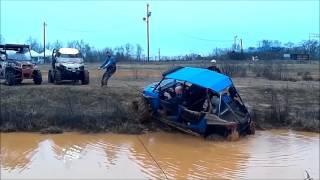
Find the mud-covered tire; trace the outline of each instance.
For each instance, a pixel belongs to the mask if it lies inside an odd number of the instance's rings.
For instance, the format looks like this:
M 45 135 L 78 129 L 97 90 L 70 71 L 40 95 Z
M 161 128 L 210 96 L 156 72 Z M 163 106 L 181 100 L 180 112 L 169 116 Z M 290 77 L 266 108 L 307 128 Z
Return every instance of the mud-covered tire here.
M 82 85 L 86 85 L 89 84 L 89 72 L 86 70 L 84 70 L 82 80 L 81 78 L 81 83 Z
M 247 134 L 252 135 L 256 134 L 255 133 L 255 123 L 253 122 L 252 121 L 249 125 L 247 132 Z
M 22 79 L 16 79 L 16 84 L 21 84 L 22 83 Z
M 33 73 L 33 78 L 34 84 L 39 85 L 42 83 L 42 75 L 40 71 L 39 70 L 35 70 Z
M 240 136 L 240 134 L 237 128 L 233 128 L 235 129 L 232 129 L 230 133 L 228 134 L 227 139 L 229 141 L 234 141 L 239 140 Z
M 53 77 L 53 75 L 51 70 L 49 70 L 48 73 L 48 83 L 53 83 L 54 82 Z
M 62 79 L 62 75 L 60 71 L 58 70 L 56 70 L 54 74 L 54 83 L 56 84 L 60 84 Z
M 137 103 L 137 107 L 136 110 L 138 115 L 138 119 L 140 123 L 146 122 L 150 120 L 152 115 L 151 113 L 151 109 L 150 105 L 147 100 L 143 97 L 141 97 Z
M 16 80 L 14 72 L 10 71 L 8 71 L 7 70 L 6 74 L 5 78 L 6 76 L 6 81 L 7 85 L 11 86 L 16 84 Z

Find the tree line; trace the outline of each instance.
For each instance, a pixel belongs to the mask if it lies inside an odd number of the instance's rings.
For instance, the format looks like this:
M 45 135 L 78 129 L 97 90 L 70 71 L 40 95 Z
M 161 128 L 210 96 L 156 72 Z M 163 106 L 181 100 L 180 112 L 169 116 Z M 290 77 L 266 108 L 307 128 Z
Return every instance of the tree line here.
M 176 60 L 180 61 L 187 60 L 207 60 L 214 59 L 227 60 L 231 59 L 236 60 L 249 60 L 253 56 L 257 56 L 261 59 L 265 60 L 282 59 L 284 54 L 309 54 L 310 59 L 319 60 L 320 58 L 320 45 L 319 40 L 309 39 L 311 40 L 305 40 L 295 44 L 291 42 L 283 43 L 277 40 L 265 40 L 259 41 L 257 47 L 249 47 L 243 50 L 241 50 L 239 45 L 235 45 L 233 49 L 227 48 L 214 48 L 206 55 L 202 55 L 195 53 L 191 53 L 178 56 L 171 56 L 151 57 L 152 60 L 158 60 L 165 61 Z M 48 42 L 46 45 L 46 49 L 57 49 L 64 47 L 77 48 L 84 56 L 86 62 L 99 62 L 105 59 L 105 52 L 108 50 L 114 55 L 117 61 L 143 61 L 147 59 L 143 53 L 144 50 L 140 44 L 136 44 L 126 43 L 126 44 L 114 47 L 107 47 L 100 49 L 98 49 L 83 40 L 76 40 L 70 41 L 65 44 L 58 40 L 57 40 L 52 43 Z M 30 37 L 24 42 L 30 45 L 31 49 L 39 52 L 43 52 L 43 45 L 34 38 Z M 5 43 L 4 37 L 0 35 L 0 43 Z

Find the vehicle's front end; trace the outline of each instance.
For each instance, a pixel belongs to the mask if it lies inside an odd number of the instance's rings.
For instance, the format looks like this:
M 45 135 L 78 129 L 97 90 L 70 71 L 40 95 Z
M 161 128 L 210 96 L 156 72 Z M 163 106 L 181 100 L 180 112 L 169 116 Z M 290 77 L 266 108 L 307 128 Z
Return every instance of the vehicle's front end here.
M 18 72 L 17 75 L 19 75 L 19 78 L 24 79 L 32 79 L 33 77 L 33 72 L 36 67 L 37 66 L 28 61 L 23 61 L 19 62 L 15 62 L 11 64 L 14 64 L 13 68 Z
M 79 59 L 73 60 L 75 59 L 65 59 L 61 60 L 60 58 L 56 64 L 56 69 L 59 70 L 62 75 L 61 78 L 61 80 L 81 80 L 85 69 L 84 65 L 83 60 Z
M 159 107 L 159 96 L 158 92 L 154 89 L 158 87 L 157 86 L 158 82 L 156 82 L 146 86 L 143 90 L 143 98 L 145 98 L 150 105 L 153 111 L 156 112 Z
M 48 79 L 49 83 L 53 83 L 58 84 L 63 80 L 71 80 L 76 81 L 80 80 L 83 85 L 90 83 L 89 82 L 89 74 L 88 70 L 86 70 L 83 57 L 79 50 L 72 48 L 61 48 L 58 50 L 54 49 L 53 51 L 52 58 L 52 69 L 49 70 L 48 75 Z

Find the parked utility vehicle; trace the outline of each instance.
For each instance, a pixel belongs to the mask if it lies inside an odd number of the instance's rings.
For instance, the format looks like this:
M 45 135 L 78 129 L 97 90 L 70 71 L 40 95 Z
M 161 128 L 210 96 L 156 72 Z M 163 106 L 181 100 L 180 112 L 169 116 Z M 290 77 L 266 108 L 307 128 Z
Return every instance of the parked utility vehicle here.
M 30 49 L 29 45 L 15 44 L 5 44 L 0 46 L 0 79 L 4 79 L 6 80 L 6 84 L 10 85 L 8 86 L 19 84 L 25 79 L 33 79 L 34 83 L 38 85 L 42 83 L 42 77 L 41 72 L 36 65 L 37 64 L 32 63 L 31 58 Z
M 48 75 L 48 82 L 51 83 L 59 84 L 64 80 L 71 80 L 76 81 L 80 80 L 82 84 L 88 84 L 89 82 L 89 74 L 88 70 L 85 69 L 83 57 L 79 50 L 72 48 L 61 48 L 58 50 L 54 49 L 52 55 L 52 68 L 49 70 Z
M 184 67 L 179 67 L 172 70 L 165 72 L 161 81 L 150 84 L 144 88 L 142 100 L 138 103 L 136 108 L 140 114 L 140 120 L 145 121 L 153 118 L 158 119 L 167 124 L 186 132 L 207 137 L 213 135 L 218 135 L 228 137 L 235 135 L 239 138 L 239 135 L 254 134 L 255 130 L 250 115 L 239 94 L 228 76 L 202 68 Z M 178 97 L 178 89 L 181 93 Z

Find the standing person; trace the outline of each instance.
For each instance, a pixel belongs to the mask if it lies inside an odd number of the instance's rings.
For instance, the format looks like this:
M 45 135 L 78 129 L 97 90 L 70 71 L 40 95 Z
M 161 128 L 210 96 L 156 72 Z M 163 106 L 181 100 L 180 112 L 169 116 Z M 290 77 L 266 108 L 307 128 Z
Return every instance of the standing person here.
M 107 51 L 106 53 L 106 57 L 107 55 L 105 62 L 98 68 L 101 69 L 106 69 L 106 70 L 103 75 L 101 82 L 101 86 L 107 85 L 109 79 L 116 71 L 116 62 L 114 57 L 112 56 L 110 51 Z
M 220 69 L 216 66 L 216 60 L 214 59 L 210 61 L 212 64 L 212 65 L 208 67 L 209 70 L 214 71 L 220 73 L 221 73 Z

